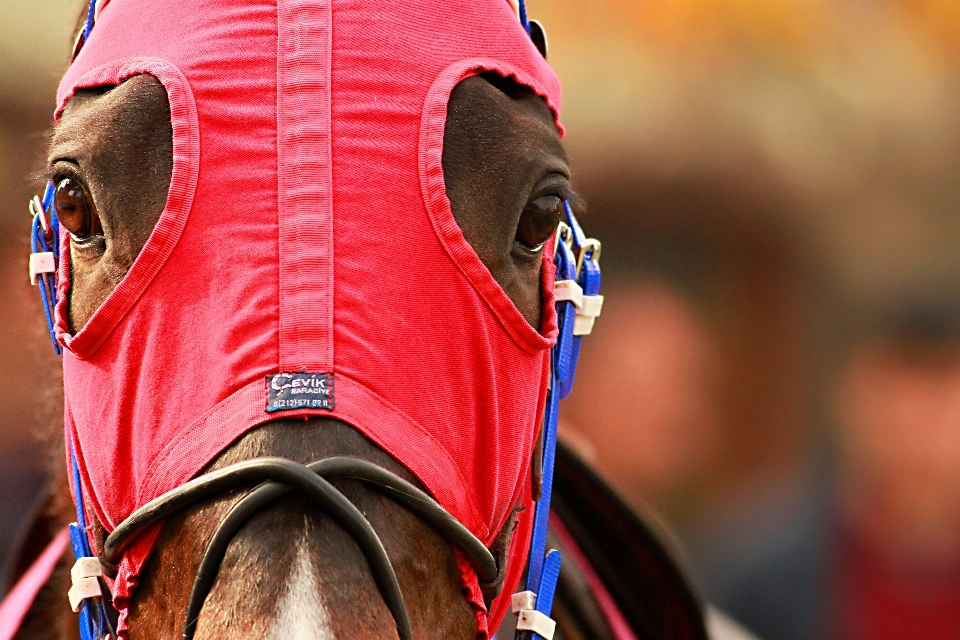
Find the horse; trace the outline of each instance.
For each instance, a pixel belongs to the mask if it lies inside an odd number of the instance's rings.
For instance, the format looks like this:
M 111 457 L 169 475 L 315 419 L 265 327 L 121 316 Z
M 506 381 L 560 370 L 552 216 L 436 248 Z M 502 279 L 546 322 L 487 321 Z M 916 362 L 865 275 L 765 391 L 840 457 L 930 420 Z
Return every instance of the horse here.
M 463 77 L 450 92 L 443 133 L 442 167 L 445 193 L 457 226 L 491 275 L 530 326 L 541 326 L 543 249 L 557 229 L 565 202 L 579 212 L 583 205 L 570 184 L 569 162 L 550 106 L 529 87 L 493 70 Z M 46 176 L 57 185 L 55 204 L 61 227 L 70 233 L 71 278 L 66 309 L 70 331 L 81 331 L 127 275 L 157 225 L 166 203 L 174 169 L 171 106 L 165 86 L 154 76 L 139 73 L 119 83 L 80 89 L 68 100 L 51 135 Z M 394 638 L 398 624 L 353 537 L 299 495 L 283 496 L 252 517 L 232 539 L 195 623 L 194 638 L 272 637 L 286 634 L 306 638 Z M 642 519 L 636 516 L 595 473 L 561 445 L 558 456 L 554 544 L 573 556 L 561 577 L 557 605 L 558 638 L 618 637 L 610 625 L 625 623 L 638 637 L 707 638 L 702 605 L 658 534 Z M 382 541 L 408 606 L 410 627 L 415 638 L 476 638 L 476 613 L 464 596 L 458 560 L 450 543 L 414 514 L 366 483 L 343 478 L 332 483 L 363 513 Z M 129 605 L 129 638 L 169 638 L 184 632 L 194 577 L 214 532 L 243 494 L 233 490 L 166 519 Z M 215 457 L 200 473 L 211 474 L 242 461 L 268 456 L 306 463 L 338 455 L 370 461 L 423 491 L 428 490 L 408 468 L 350 423 L 330 417 L 308 416 L 272 419 L 243 434 Z M 67 591 L 72 554 L 64 554 L 25 620 L 16 638 L 76 637 L 75 617 L 61 593 Z M 63 457 L 49 492 L 24 538 L 11 575 L 21 575 L 56 530 L 74 518 Z M 516 522 L 516 512 L 496 535 L 491 551 L 501 565 L 514 560 L 507 552 Z M 91 509 L 88 516 L 95 547 L 103 550 L 109 533 Z M 622 617 L 616 622 L 596 594 L 597 576 Z

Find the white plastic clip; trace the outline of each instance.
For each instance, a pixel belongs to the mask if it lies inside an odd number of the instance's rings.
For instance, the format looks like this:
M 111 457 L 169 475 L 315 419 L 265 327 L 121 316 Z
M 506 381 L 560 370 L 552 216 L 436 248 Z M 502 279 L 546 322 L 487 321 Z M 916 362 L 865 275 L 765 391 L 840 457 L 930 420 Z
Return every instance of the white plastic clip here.
M 546 640 L 552 640 L 556 626 L 555 621 L 542 612 L 535 610 L 537 594 L 531 591 L 523 591 L 513 595 L 511 599 L 511 611 L 519 616 L 516 628 L 519 631 L 532 631 Z
M 520 612 L 516 629 L 522 631 L 532 631 L 546 640 L 552 640 L 556 627 L 556 622 L 545 614 L 537 610 L 529 609 Z
M 39 252 L 30 254 L 29 263 L 29 271 L 31 284 L 36 285 L 38 275 L 45 273 L 52 273 L 56 271 L 54 256 L 53 252 Z
M 576 336 L 589 335 L 592 331 L 593 326 L 596 318 L 600 316 L 604 299 L 602 295 L 596 295 L 592 296 L 582 295 L 582 305 L 578 307 L 573 333 Z
M 554 287 L 555 298 L 557 302 L 564 301 L 571 301 L 579 310 L 583 305 L 584 297 L 582 287 L 574 280 L 560 280 L 555 282 Z
M 536 593 L 529 591 L 525 591 L 513 594 L 511 601 L 511 613 L 518 614 L 525 610 L 531 610 L 535 608 L 536 604 Z
M 74 612 L 78 612 L 82 601 L 89 598 L 103 596 L 98 578 L 102 575 L 102 568 L 98 558 L 94 557 L 82 557 L 77 560 L 71 571 L 72 585 L 68 593 L 71 608 Z

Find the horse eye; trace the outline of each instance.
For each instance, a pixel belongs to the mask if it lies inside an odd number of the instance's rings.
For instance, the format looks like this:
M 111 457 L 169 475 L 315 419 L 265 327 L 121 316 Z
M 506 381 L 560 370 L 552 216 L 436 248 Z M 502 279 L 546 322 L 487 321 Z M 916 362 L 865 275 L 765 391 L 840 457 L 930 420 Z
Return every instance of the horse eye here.
M 58 183 L 54 199 L 55 211 L 60 222 L 76 239 L 83 239 L 103 233 L 102 226 L 98 215 L 93 211 L 84 187 L 77 181 L 67 177 Z
M 551 237 L 556 230 L 563 210 L 563 199 L 555 195 L 547 195 L 536 199 L 525 209 L 521 215 L 516 233 L 515 240 L 527 249 L 537 251 Z

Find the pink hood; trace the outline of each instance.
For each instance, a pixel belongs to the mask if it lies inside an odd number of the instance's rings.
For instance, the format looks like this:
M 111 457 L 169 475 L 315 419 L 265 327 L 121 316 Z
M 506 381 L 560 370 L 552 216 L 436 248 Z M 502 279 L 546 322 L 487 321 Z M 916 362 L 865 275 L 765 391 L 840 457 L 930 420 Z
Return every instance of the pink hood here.
M 58 338 L 63 346 L 67 430 L 76 445 L 85 499 L 109 531 L 139 506 L 189 480 L 238 437 L 261 423 L 281 416 L 330 415 L 357 428 L 405 465 L 452 514 L 489 545 L 516 505 L 529 504 L 530 462 L 544 407 L 551 345 L 556 335 L 551 265 L 544 266 L 544 322 L 539 331 L 527 323 L 463 237 L 446 198 L 440 157 L 450 90 L 463 78 L 487 69 L 511 76 L 543 97 L 558 115 L 560 83 L 528 38 L 508 0 L 452 0 L 442 3 L 405 0 L 200 0 L 182 3 L 112 0 L 103 7 L 91 36 L 59 85 L 57 113 L 79 88 L 116 84 L 137 73 L 157 76 L 168 92 L 173 121 L 174 165 L 169 197 L 156 229 L 126 277 L 80 333 L 69 334 L 64 307 L 70 285 L 69 251 L 65 242 L 59 277 Z M 508 581 L 486 621 L 473 569 L 460 563 L 482 630 L 499 622 L 521 571 L 533 512 L 527 509 L 513 541 Z M 118 606 L 125 607 L 156 536 L 142 537 L 125 555 L 114 587 Z M 297 384 L 332 387 L 329 394 L 291 396 Z

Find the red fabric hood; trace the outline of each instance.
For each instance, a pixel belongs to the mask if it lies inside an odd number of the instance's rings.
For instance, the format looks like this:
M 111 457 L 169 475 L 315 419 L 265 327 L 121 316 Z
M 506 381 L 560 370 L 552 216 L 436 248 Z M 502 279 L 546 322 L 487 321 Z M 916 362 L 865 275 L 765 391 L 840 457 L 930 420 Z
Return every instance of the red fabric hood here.
M 67 435 L 75 442 L 86 501 L 109 531 L 141 505 L 189 480 L 242 433 L 279 416 L 329 415 L 355 426 L 413 472 L 444 507 L 489 545 L 516 505 L 529 503 L 530 461 L 545 402 L 550 347 L 556 335 L 551 264 L 544 267 L 544 320 L 539 332 L 527 323 L 463 237 L 446 198 L 440 159 L 448 95 L 461 78 L 492 69 L 534 89 L 559 114 L 560 83 L 528 38 L 508 0 L 455 0 L 442 3 L 401 0 L 203 0 L 177 4 L 113 0 L 103 7 L 91 36 L 59 85 L 57 113 L 79 88 L 118 83 L 138 73 L 157 76 L 168 92 L 173 121 L 174 165 L 169 197 L 157 227 L 125 279 L 81 331 L 71 336 L 64 317 L 70 279 L 68 246 L 61 261 L 56 332 L 63 347 Z M 266 411 L 268 377 L 283 372 L 333 373 L 335 407 Z M 156 538 L 148 535 L 129 548 L 114 585 L 117 604 L 123 608 Z M 497 624 L 519 577 L 533 512 L 528 508 L 511 546 L 511 572 L 488 622 Z M 461 563 L 473 604 L 483 607 L 471 568 Z

